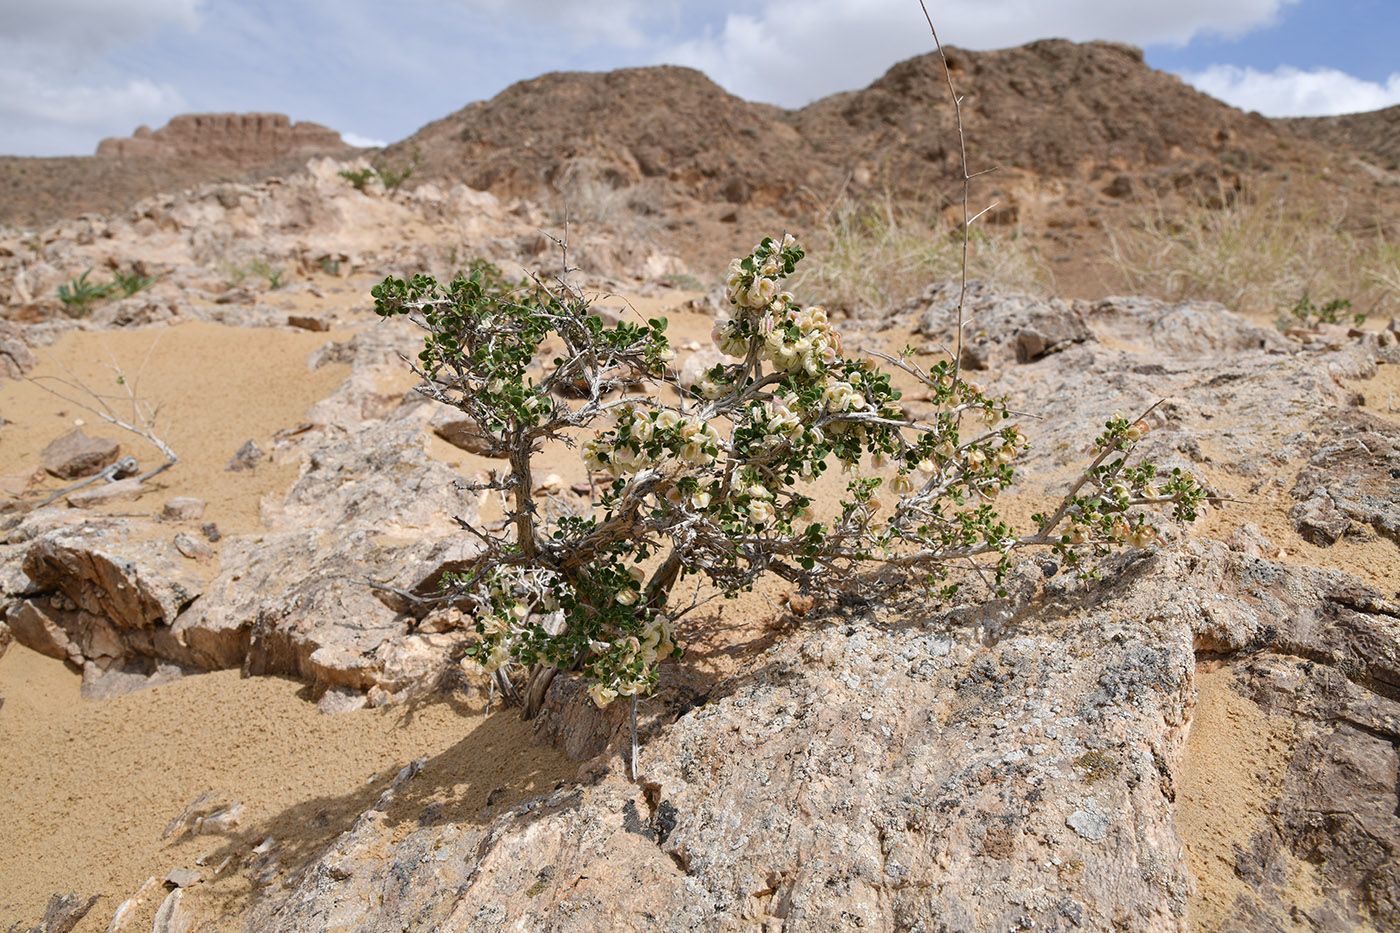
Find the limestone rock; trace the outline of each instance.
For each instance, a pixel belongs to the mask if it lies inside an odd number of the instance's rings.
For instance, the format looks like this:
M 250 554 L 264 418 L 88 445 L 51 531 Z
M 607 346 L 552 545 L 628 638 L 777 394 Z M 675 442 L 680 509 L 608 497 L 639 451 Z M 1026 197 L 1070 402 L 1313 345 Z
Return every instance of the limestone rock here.
M 1332 499 L 1322 490 L 1290 509 L 1289 516 L 1303 538 L 1311 543 L 1321 546 L 1333 545 L 1351 526 L 1351 520 L 1338 509 Z
M 120 444 L 107 438 L 91 437 L 80 428 L 76 428 L 47 445 L 41 455 L 43 466 L 50 473 L 62 479 L 75 479 L 93 475 L 117 461 L 120 455 Z
M 108 620 L 120 629 L 143 629 L 159 624 L 168 625 L 201 591 L 201 581 L 180 569 L 178 558 L 165 541 L 134 539 L 128 535 L 105 533 L 111 526 L 91 525 L 42 535 L 25 553 L 23 571 L 43 590 L 59 590 L 81 610 Z
M 964 365 L 971 369 L 984 370 L 1007 363 L 1029 363 L 1073 345 L 1092 340 L 1093 336 L 1080 309 L 1059 299 L 1040 300 L 1022 296 L 1001 296 L 974 282 L 965 305 Z M 950 347 L 955 346 L 957 286 L 954 282 L 930 287 L 918 301 L 923 307 L 918 330 Z
M 723 355 L 717 348 L 707 347 L 691 352 L 680 369 L 679 378 L 680 385 L 687 390 L 694 386 L 706 372 L 712 369 L 715 365 L 728 362 L 734 362 Z
M 207 544 L 188 534 L 181 533 L 174 536 L 173 543 L 178 551 L 187 558 L 199 561 L 207 561 L 213 558 L 214 552 Z
M 18 328 L 7 321 L 0 321 L 0 376 L 12 379 L 21 379 L 37 366 L 38 360 L 23 338 Z
M 1240 922 L 1258 927 L 1288 916 L 1282 860 L 1325 848 L 1328 880 L 1340 893 L 1326 908 L 1335 928 L 1393 925 L 1395 818 L 1394 738 L 1400 705 L 1338 676 L 1348 658 L 1358 658 L 1357 676 L 1389 685 L 1400 671 L 1394 607 L 1337 573 L 1294 568 L 1204 543 L 1115 562 L 1111 602 L 1060 575 L 1025 591 L 1026 604 L 998 601 L 941 613 L 855 609 L 809 622 L 766 655 L 762 672 L 741 674 L 675 721 L 645 729 L 640 788 L 613 770 L 597 781 L 522 803 L 484 828 L 466 824 L 425 826 L 392 844 L 394 828 L 371 810 L 302 874 L 284 901 L 263 906 L 258 927 L 271 930 L 489 930 L 522 927 L 620 928 L 665 916 L 661 929 L 756 929 L 771 920 L 818 930 L 856 924 L 866 930 L 1051 928 L 1187 930 L 1186 901 L 1193 887 L 1174 822 L 1174 785 L 1193 699 L 1194 641 L 1211 623 L 1207 597 L 1235 600 L 1241 616 L 1235 643 L 1272 638 L 1276 653 L 1250 656 L 1282 679 L 1253 678 L 1264 701 L 1289 709 L 1301 667 L 1291 653 L 1316 657 L 1317 699 L 1298 709 L 1316 751 L 1296 760 L 1278 807 L 1280 829 L 1253 864 L 1242 854 L 1241 869 L 1259 887 Z M 1326 724 L 1339 715 L 1358 723 L 1344 735 Z
M 0 657 L 3 657 L 13 638 L 12 632 L 2 618 L 0 618 Z

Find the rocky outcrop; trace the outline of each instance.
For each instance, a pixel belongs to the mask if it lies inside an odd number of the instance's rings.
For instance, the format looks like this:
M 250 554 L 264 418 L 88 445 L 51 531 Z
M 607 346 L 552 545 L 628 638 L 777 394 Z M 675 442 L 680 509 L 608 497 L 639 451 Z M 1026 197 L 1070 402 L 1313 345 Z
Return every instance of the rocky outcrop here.
M 212 113 L 178 115 L 157 131 L 145 126 L 138 127 L 131 137 L 102 139 L 95 154 L 102 158 L 192 159 L 224 163 L 249 168 L 274 162 L 287 157 L 321 154 L 349 148 L 337 132 L 321 125 L 305 121 L 294 123 L 283 113 Z
M 810 622 L 767 654 L 761 667 L 725 683 L 645 744 L 636 786 L 617 773 L 525 803 L 484 826 L 452 825 L 419 828 L 382 855 L 394 830 L 377 810 L 368 812 L 307 870 L 286 901 L 259 921 L 275 930 L 734 929 L 1192 929 L 1187 907 L 1193 884 L 1175 822 L 1176 785 L 1192 716 L 1197 645 L 1241 651 L 1244 670 L 1272 671 L 1250 687 L 1283 713 L 1298 677 L 1331 686 L 1317 699 L 1289 712 L 1308 736 L 1276 808 L 1283 825 L 1262 831 L 1261 856 L 1235 854 L 1260 887 L 1239 915 L 1264 925 L 1286 914 L 1276 863 L 1329 851 L 1327 881 L 1341 894 L 1309 916 L 1320 929 L 1396 923 L 1394 852 L 1400 829 L 1395 816 L 1394 751 L 1400 708 L 1390 686 L 1399 672 L 1395 607 L 1341 575 L 1293 568 L 1203 542 L 1174 553 L 1130 555 L 1110 568 L 1111 583 L 1086 586 L 1028 563 L 1015 573 L 1011 598 L 973 608 L 851 606 Z M 1333 732 L 1338 713 L 1362 739 L 1358 745 Z

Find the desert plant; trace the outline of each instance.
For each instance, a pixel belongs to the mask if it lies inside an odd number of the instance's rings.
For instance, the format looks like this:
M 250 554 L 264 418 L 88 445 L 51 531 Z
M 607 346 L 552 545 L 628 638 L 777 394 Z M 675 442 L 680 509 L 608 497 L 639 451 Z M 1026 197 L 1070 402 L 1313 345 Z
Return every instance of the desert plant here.
M 280 267 L 276 267 L 263 258 L 259 258 L 243 263 L 225 261 L 219 265 L 219 272 L 223 277 L 226 286 L 230 288 L 240 287 L 251 277 L 259 278 L 266 281 L 269 289 L 274 290 L 282 287 L 285 270 Z
M 1217 301 L 1234 310 L 1273 316 L 1279 308 L 1291 307 L 1301 293 L 1345 294 L 1372 314 L 1400 302 L 1400 280 L 1395 249 L 1380 232 L 1358 234 L 1349 224 L 1344 205 L 1324 203 L 1301 184 L 1271 184 L 1230 197 L 1217 196 L 1174 210 L 1161 205 L 1138 216 L 1129 228 L 1110 231 L 1116 264 L 1129 287 L 1170 300 L 1196 299 Z
M 727 361 L 715 365 L 678 399 L 666 396 L 662 385 L 674 384 L 665 318 L 606 326 L 568 279 L 567 244 L 563 242 L 565 275 L 552 285 L 535 276 L 511 287 L 490 264 L 479 262 L 444 286 L 428 275 L 386 279 L 372 290 L 377 314 L 406 316 L 427 331 L 414 371 L 423 379 L 418 391 L 469 416 L 489 452 L 507 457 L 510 471 L 471 488 L 499 491 L 510 507 L 500 530 L 464 523 L 482 549 L 463 571 L 443 575 L 441 600 L 461 607 L 475 635 L 465 655 L 533 717 L 557 670 L 581 670 L 598 705 L 650 692 L 660 660 L 680 654 L 674 624 L 698 604 L 674 602 L 672 592 L 687 575 L 705 577 L 720 595 L 733 596 L 771 572 L 808 594 L 868 593 L 895 577 L 955 594 L 961 574 L 978 574 L 998 595 L 1015 551 L 1046 547 L 1082 573 L 1092 572 L 1083 559 L 1121 546 L 1148 547 L 1158 541 L 1148 513 L 1166 508 L 1176 520 L 1193 520 L 1206 492 L 1190 474 L 1129 461 L 1132 448 L 1148 430 L 1146 421 L 1115 414 L 1096 440 L 1091 460 L 1054 510 L 1034 516 L 1035 528 L 1020 534 L 998 516 L 993 502 L 1014 479 L 1013 464 L 1030 443 L 1003 398 L 989 396 L 960 371 L 970 225 L 966 150 L 962 147 L 963 207 L 956 351 L 926 371 L 902 355 L 844 356 L 841 337 L 822 306 L 802 306 L 785 286 L 805 254 L 792 236 L 770 237 L 730 264 L 725 281 L 732 317 L 717 324 L 712 337 Z M 535 500 L 534 458 L 547 438 L 578 444 L 598 492 L 585 510 Z M 820 516 L 806 490 L 835 463 L 851 476 L 835 510 Z M 891 381 L 891 366 L 918 380 L 935 409 L 927 421 L 909 418 Z M 531 367 L 545 341 L 562 348 L 537 380 Z M 527 670 L 522 699 L 508 674 Z M 949 83 L 961 136 L 960 98 Z
M 1278 322 L 1280 329 L 1286 329 L 1290 327 L 1314 327 L 1320 324 L 1342 324 L 1343 317 L 1341 313 L 1351 308 L 1351 300 L 1336 298 L 1332 299 L 1320 307 L 1315 305 L 1309 294 L 1305 291 L 1286 317 L 1281 317 Z M 1365 322 L 1367 315 L 1363 313 L 1355 313 L 1348 316 L 1352 323 L 1359 325 Z
M 152 286 L 158 281 L 158 277 L 144 276 L 136 272 L 128 273 L 123 273 L 117 270 L 114 274 L 113 282 L 116 288 L 122 292 L 123 297 L 130 297 Z
M 342 170 L 338 173 L 340 177 L 344 178 L 349 181 L 356 190 L 363 190 L 370 180 L 377 176 L 375 171 L 371 166 L 356 170 Z
M 931 208 L 922 213 L 909 206 L 897 206 L 892 195 L 862 203 L 843 197 L 825 211 L 815 236 L 822 252 L 796 285 L 831 307 L 860 317 L 915 295 L 931 281 L 959 276 L 962 264 L 962 229 Z M 975 229 L 969 234 L 979 248 L 970 258 L 968 274 L 1007 288 L 1032 291 L 1048 283 L 1050 272 L 1018 232 L 991 235 Z
M 1097 440 L 1096 455 L 1066 498 L 1028 533 L 1015 532 L 992 508 L 1029 441 L 1004 400 L 988 396 L 947 360 L 922 370 L 907 356 L 854 359 L 843 355 L 841 338 L 821 307 L 803 307 L 783 286 L 804 255 L 791 236 L 766 239 L 728 268 L 727 288 L 733 316 L 715 329 L 714 341 L 731 362 L 715 365 L 686 396 L 668 402 L 660 389 L 672 357 L 664 319 L 604 326 L 578 290 L 533 279 L 511 288 L 484 262 L 445 286 L 428 276 L 386 280 L 372 290 L 380 316 L 407 315 L 428 332 L 415 369 L 424 380 L 420 391 L 469 415 L 492 451 L 509 457 L 509 475 L 475 488 L 499 490 L 510 499 L 509 525 L 502 532 L 472 528 L 484 549 L 468 571 L 445 577 L 443 598 L 467 609 L 477 638 L 467 655 L 510 692 L 507 669 L 528 669 L 524 712 L 533 715 L 555 670 L 581 668 L 597 703 L 648 692 L 656 681 L 656 662 L 679 653 L 673 625 L 686 612 L 669 595 L 685 576 L 702 575 L 726 596 L 748 589 L 763 574 L 774 573 L 805 592 L 834 597 L 856 586 L 868 590 L 894 570 L 953 596 L 960 571 L 982 574 L 998 590 L 1016 550 L 1036 545 L 1053 549 L 1070 565 L 1119 545 L 1150 546 L 1156 539 L 1145 510 L 1168 507 L 1177 519 L 1191 520 L 1204 493 L 1193 478 L 1178 471 L 1162 478 L 1151 464 L 1129 466 L 1127 453 L 1147 429 L 1143 421 L 1116 415 Z M 595 507 L 584 512 L 541 508 L 534 498 L 533 458 L 542 439 L 582 437 L 582 459 L 604 481 Z M 901 369 L 922 383 L 937 411 L 927 422 L 906 417 L 886 366 Z M 852 475 L 832 514 L 818 515 L 804 485 L 835 463 Z M 546 339 L 564 346 L 548 373 L 535 382 L 528 369 Z
M 90 282 L 87 277 L 94 271 L 90 268 L 78 277 L 58 286 L 57 296 L 72 316 L 83 317 L 89 315 L 96 303 L 110 296 L 116 286 L 113 282 L 102 283 Z

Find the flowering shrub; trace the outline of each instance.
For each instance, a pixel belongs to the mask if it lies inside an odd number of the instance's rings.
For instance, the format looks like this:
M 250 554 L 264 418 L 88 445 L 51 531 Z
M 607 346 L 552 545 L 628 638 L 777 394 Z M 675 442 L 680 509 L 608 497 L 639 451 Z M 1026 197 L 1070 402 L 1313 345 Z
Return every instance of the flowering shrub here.
M 1167 507 L 1176 519 L 1191 520 L 1204 494 L 1196 480 L 1178 471 L 1163 479 L 1151 464 L 1128 465 L 1127 455 L 1148 426 L 1117 415 L 1105 425 L 1094 459 L 1062 504 L 1021 536 L 998 517 L 992 503 L 1013 480 L 1013 464 L 1029 442 L 1002 399 L 989 396 L 946 361 L 925 371 L 904 357 L 850 358 L 823 308 L 801 306 L 783 285 L 804 255 L 795 240 L 767 238 L 728 269 L 727 290 L 733 316 L 715 326 L 713 341 L 731 361 L 713 366 L 684 396 L 675 388 L 665 319 L 605 326 L 578 292 L 529 280 L 512 287 L 484 262 L 445 286 L 428 276 L 386 280 L 373 290 L 379 315 L 407 314 L 428 332 L 417 367 L 425 394 L 470 415 L 490 450 L 509 456 L 510 475 L 477 488 L 502 490 L 512 506 L 501 532 L 471 528 L 484 547 L 471 570 L 445 580 L 443 598 L 467 607 L 476 637 L 468 657 L 509 690 L 509 669 L 531 670 L 525 713 L 532 716 L 554 671 L 581 668 L 599 705 L 652 690 L 659 660 L 680 655 L 673 624 L 683 612 L 667 599 L 678 581 L 697 573 L 731 596 L 771 572 L 809 593 L 835 594 L 891 567 L 916 574 L 952 595 L 958 570 L 977 569 L 999 588 L 1016 547 L 1049 546 L 1071 565 L 1117 546 L 1147 547 L 1156 541 L 1146 509 Z M 532 455 L 545 438 L 576 443 L 602 488 L 588 511 L 542 508 L 533 495 Z M 804 484 L 835 466 L 849 475 L 844 495 L 830 514 L 817 515 Z M 926 386 L 935 412 L 927 421 L 908 418 L 889 368 L 906 371 Z M 531 368 L 546 338 L 564 349 L 536 380 Z

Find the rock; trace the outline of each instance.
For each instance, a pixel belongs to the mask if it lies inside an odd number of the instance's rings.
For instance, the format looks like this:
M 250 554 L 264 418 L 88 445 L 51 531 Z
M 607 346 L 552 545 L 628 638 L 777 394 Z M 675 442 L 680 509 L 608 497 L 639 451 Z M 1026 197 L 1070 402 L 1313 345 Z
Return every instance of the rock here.
M 715 365 L 733 361 L 724 356 L 717 348 L 710 347 L 700 349 L 689 354 L 680 370 L 679 379 L 681 387 L 688 390 L 694 386 L 706 372 L 712 369 Z
M 300 329 L 316 332 L 324 332 L 331 329 L 331 323 L 324 318 L 306 315 L 289 315 L 287 319 L 288 326 Z
M 117 526 L 115 535 L 107 533 L 113 527 L 95 525 L 61 530 L 39 537 L 24 554 L 23 571 L 43 590 L 60 590 L 78 609 L 109 621 L 119 629 L 145 629 L 157 625 L 170 625 L 181 611 L 203 588 L 199 579 L 183 571 L 169 544 L 158 540 L 142 540 L 132 537 L 126 526 Z
M 1000 296 L 979 283 L 972 283 L 964 308 L 963 364 L 968 368 L 983 370 L 1011 362 L 1028 363 L 1094 338 L 1080 308 L 1059 299 L 1038 300 L 1023 296 Z M 930 287 L 918 301 L 925 306 L 917 330 L 951 347 L 956 343 L 956 308 L 958 289 L 956 282 Z
M 1246 522 L 1232 533 L 1228 543 L 1229 547 L 1250 557 L 1271 557 L 1275 555 L 1276 549 L 1272 543 L 1264 536 L 1259 526 L 1252 522 Z
M 146 492 L 146 488 L 138 478 L 134 477 L 108 483 L 98 482 L 66 495 L 66 502 L 73 508 L 90 509 L 118 502 L 137 500 Z
M 429 421 L 429 425 L 436 435 L 456 447 L 470 453 L 501 458 L 508 456 L 507 451 L 499 450 L 492 453 L 489 440 L 481 434 L 479 426 L 473 419 L 461 412 L 444 405 L 438 413 Z
M 327 689 L 318 701 L 318 709 L 325 714 L 336 714 L 356 711 L 365 707 L 367 702 L 365 694 L 361 691 L 345 687 L 332 687 Z
M 216 543 L 223 537 L 216 523 L 210 522 L 201 524 L 200 529 L 201 533 L 209 543 Z
M 161 518 L 167 521 L 194 521 L 199 519 L 205 511 L 206 505 L 204 500 L 192 497 L 181 497 L 171 498 L 162 509 Z
M 71 893 L 66 895 L 55 894 L 51 896 L 38 926 L 23 931 L 23 933 L 69 933 L 87 916 L 101 895 L 95 895 L 85 899 L 75 894 Z
M 1314 494 L 1291 509 L 1289 515 L 1300 535 L 1306 540 L 1319 546 L 1330 546 L 1343 536 L 1351 526 L 1351 520 L 1337 508 L 1332 499 L 1323 491 Z
M 150 876 L 134 894 L 119 904 L 108 927 L 107 933 L 119 933 L 126 928 L 134 920 L 137 913 L 150 895 L 156 892 L 159 887 L 158 879 L 154 876 Z
M 265 455 L 255 441 L 250 439 L 243 443 L 228 462 L 225 468 L 226 471 L 237 472 L 250 470 L 256 467 Z
M 164 881 L 166 886 L 174 888 L 187 888 L 199 883 L 203 880 L 199 872 L 195 870 L 179 867 L 173 867 L 166 875 Z
M 199 670 L 147 657 L 134 657 L 120 660 L 106 668 L 100 662 L 88 661 L 83 664 L 83 679 L 80 695 L 86 700 L 107 700 L 144 690 L 172 683 Z
M 169 893 L 158 909 L 153 920 L 152 933 L 194 933 L 196 921 L 190 910 L 183 905 L 184 889 L 177 887 Z
M 41 453 L 42 464 L 48 472 L 61 479 L 75 479 L 93 475 L 117 461 L 120 455 L 120 444 L 109 439 L 89 436 L 80 428 L 76 428 L 50 443 Z
M 0 657 L 3 657 L 10 644 L 13 639 L 13 635 L 9 627 L 1 617 L 0 619 Z
M 1107 816 L 1096 808 L 1076 810 L 1065 819 L 1067 825 L 1083 838 L 1092 842 L 1102 842 L 1107 838 L 1109 826 L 1109 820 Z
M 11 379 L 21 379 L 37 366 L 38 360 L 23 338 L 19 328 L 7 321 L 0 321 L 0 376 Z
M 187 534 L 181 533 L 174 536 L 173 542 L 177 550 L 184 556 L 190 559 L 200 561 L 207 561 L 213 558 L 214 552 L 207 544 Z

